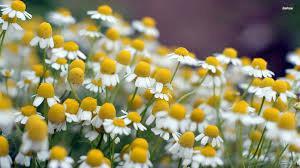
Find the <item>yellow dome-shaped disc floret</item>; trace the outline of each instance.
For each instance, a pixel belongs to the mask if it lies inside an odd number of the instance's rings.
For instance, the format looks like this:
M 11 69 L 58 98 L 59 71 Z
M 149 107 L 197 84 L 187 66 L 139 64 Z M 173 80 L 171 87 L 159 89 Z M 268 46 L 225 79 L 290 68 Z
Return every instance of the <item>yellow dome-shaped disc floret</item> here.
M 96 25 L 92 24 L 91 24 L 87 26 L 86 29 L 88 31 L 94 32 L 98 32 L 98 27 Z
M 262 79 L 261 82 L 261 86 L 259 87 L 272 87 L 274 83 L 275 82 L 273 78 L 267 78 L 269 77 Z
M 137 112 L 129 112 L 127 116 L 129 120 L 130 120 L 136 123 L 140 123 L 142 118 L 141 117 L 139 113 Z
M 223 50 L 223 54 L 228 57 L 232 58 L 236 58 L 238 53 L 237 52 L 234 48 L 226 48 Z
M 277 122 L 279 119 L 280 115 L 280 111 L 276 108 L 274 108 L 270 107 L 270 108 L 265 109 L 263 113 L 263 118 L 268 121 L 275 122 Z
M 287 90 L 287 83 L 283 80 L 276 80 L 273 85 L 272 88 L 272 90 L 276 91 L 278 93 L 285 93 Z
M 73 68 L 69 71 L 68 80 L 73 84 L 77 84 L 79 85 L 83 83 L 84 79 L 84 73 L 81 68 Z
M 251 66 L 252 64 L 252 67 L 262 70 L 266 70 L 267 68 L 267 62 L 262 58 L 254 58 L 252 61 Z
M 30 45 L 31 40 L 34 38 L 34 33 L 31 31 L 26 31 L 23 35 L 22 39 L 22 43 L 25 45 Z
M 57 12 L 64 16 L 71 16 L 71 12 L 67 9 L 65 8 L 61 8 L 57 9 Z
M 11 4 L 11 8 L 16 11 L 23 12 L 26 10 L 26 6 L 24 2 L 20 0 L 14 0 Z
M 113 11 L 111 7 L 107 5 L 102 5 L 98 7 L 97 11 L 102 14 L 105 15 L 111 15 Z
M 35 115 L 31 115 L 33 116 L 30 116 L 27 122 L 25 127 L 28 133 L 28 136 L 31 140 L 36 141 L 42 141 L 46 139 L 48 135 L 48 127 L 45 121 L 43 120 L 39 117 Z
M 67 64 L 67 59 L 63 58 L 57 58 L 55 62 L 58 64 L 63 65 Z
M 41 77 L 44 75 L 44 69 L 43 65 L 39 64 L 34 65 L 32 66 L 32 70 L 34 71 L 36 76 Z
M 170 83 L 171 79 L 171 77 L 172 75 L 170 70 L 166 68 L 159 68 L 156 72 L 154 77 L 156 81 L 161 83 L 164 84 Z
M 202 147 L 200 150 L 202 155 L 204 155 L 206 157 L 215 157 L 216 155 L 216 150 L 212 147 L 209 145 L 208 146 Z
M 195 136 L 193 132 L 186 132 L 182 134 L 179 139 L 179 143 L 182 147 L 189 148 L 193 148 L 195 141 Z
M 143 100 L 141 96 L 136 94 L 133 100 L 132 101 L 130 108 L 130 109 L 135 110 L 143 106 Z M 133 96 L 133 94 L 129 95 L 127 100 L 128 102 L 128 104 L 131 100 Z
M 3 157 L 8 155 L 9 151 L 9 144 L 7 140 L 4 136 L 0 136 L 0 157 Z
M 205 112 L 199 108 L 195 108 L 191 113 L 190 118 L 193 122 L 200 123 L 203 121 L 204 121 L 205 117 Z
M 54 97 L 55 93 L 54 92 L 54 88 L 52 84 L 48 83 L 41 83 L 37 90 L 37 95 L 45 98 L 50 98 Z
M 214 107 L 218 107 L 220 103 L 220 97 L 218 96 L 212 96 L 208 98 L 207 103 L 209 106 Z
M 52 35 L 52 27 L 49 23 L 45 22 L 44 22 L 40 24 L 38 30 L 38 36 L 45 39 L 50 38 Z
M 122 50 L 117 54 L 116 59 L 116 61 L 121 64 L 124 65 L 129 65 L 131 60 L 131 53 L 127 50 Z
M 179 47 L 175 49 L 174 52 L 176 54 L 182 56 L 188 56 L 189 55 L 189 51 L 185 48 L 183 47 Z
M 100 166 L 104 157 L 103 153 L 100 150 L 96 149 L 91 149 L 87 154 L 87 156 L 86 160 L 87 164 L 93 167 L 97 167 Z
M 132 149 L 130 153 L 130 158 L 133 162 L 140 163 L 145 163 L 147 161 L 148 155 L 148 151 L 142 148 L 138 147 L 137 147 L 133 149 Z
M 220 62 L 216 57 L 212 56 L 208 56 L 205 60 L 206 63 L 208 64 L 217 67 L 215 66 L 219 66 L 222 64 Z
M 135 39 L 131 42 L 131 46 L 135 49 L 139 51 L 143 51 L 145 46 L 144 41 L 140 39 Z
M 148 150 L 149 146 L 148 141 L 143 138 L 135 138 L 131 144 L 130 143 L 130 148 L 133 149 L 137 147 L 147 150 Z
M 104 120 L 105 119 L 114 119 L 116 116 L 116 110 L 113 104 L 111 103 L 104 103 L 101 107 L 99 112 L 98 114 L 99 118 Z
M 120 35 L 118 31 L 114 28 L 109 28 L 106 32 L 105 34 L 107 38 L 108 38 L 113 41 L 115 41 L 119 39 L 120 37 Z
M 99 62 L 100 63 L 102 61 L 104 61 L 102 60 L 108 57 L 106 53 L 104 51 L 100 51 L 98 52 L 93 55 L 92 55 L 90 60 L 94 62 Z
M 151 17 L 146 17 L 142 18 L 142 23 L 147 27 L 155 27 L 156 25 L 156 21 Z
M 30 105 L 25 105 L 27 106 L 23 106 L 20 110 L 22 114 L 22 115 L 27 116 L 35 115 L 36 113 L 36 108 L 34 106 Z
M 282 129 L 289 130 L 294 130 L 296 127 L 296 122 L 295 113 L 291 112 L 285 112 L 282 114 L 281 115 L 278 122 L 278 127 Z
M 247 66 L 251 64 L 251 59 L 249 57 L 243 56 L 242 58 L 241 56 L 241 61 L 243 66 Z
M 181 120 L 185 118 L 186 113 L 186 109 L 182 104 L 176 103 L 177 104 L 173 104 L 170 109 L 169 111 L 169 115 L 174 118 L 178 120 Z
M 137 63 L 136 68 L 135 66 L 134 72 L 137 76 L 142 77 L 149 77 L 151 72 L 151 67 L 149 63 L 143 61 L 139 61 L 141 62 Z
M 59 48 L 64 47 L 64 37 L 60 35 L 54 35 L 53 38 L 54 44 L 54 48 Z
M 3 96 L 1 96 L 0 101 L 0 110 L 10 110 L 12 107 L 12 102 L 10 98 Z
M 218 136 L 219 136 L 219 130 L 217 126 L 213 125 L 207 125 L 204 131 L 205 135 L 206 135 L 210 137 L 214 138 Z
M 156 99 L 153 105 L 152 110 L 152 114 L 154 114 L 161 111 L 167 111 L 165 112 L 169 111 L 170 106 L 169 105 L 169 104 L 166 100 L 162 99 Z
M 71 52 L 78 51 L 79 49 L 79 47 L 77 43 L 73 41 L 68 41 L 70 42 L 65 42 L 63 46 L 65 50 Z
M 48 112 L 48 117 L 49 121 L 53 122 L 54 123 L 60 123 L 64 122 L 66 117 L 65 114 L 65 109 L 63 105 L 59 104 L 53 104 L 55 105 L 51 106 Z
M 238 97 L 239 96 L 239 92 L 235 90 L 231 89 L 227 89 L 226 91 L 225 89 L 224 95 L 224 99 L 229 102 L 234 102 Z
M 198 76 L 202 78 L 203 77 L 207 74 L 208 70 L 203 68 L 198 68 L 197 73 Z
M 93 79 L 91 82 L 92 84 L 98 87 L 101 87 L 102 85 L 102 80 L 100 79 Z
M 236 113 L 243 114 L 247 114 L 248 112 L 249 105 L 248 104 L 246 101 L 242 100 L 243 101 L 239 101 L 233 104 L 232 111 Z
M 65 100 L 63 104 L 66 106 L 66 110 L 65 111 L 71 114 L 75 114 L 75 116 L 78 112 L 79 107 L 79 103 L 74 99 L 71 99 L 69 98 Z
M 97 100 L 91 97 L 87 97 L 85 98 L 81 101 L 80 108 L 85 111 L 94 111 L 97 107 Z
M 261 131 L 257 130 L 252 130 L 254 131 L 251 131 L 249 136 L 250 140 L 254 142 L 258 142 L 261 138 L 262 134 Z
M 113 124 L 118 127 L 125 127 L 126 125 L 124 120 L 120 118 L 114 118 L 113 120 Z
M 85 71 L 85 65 L 84 61 L 83 61 L 79 59 L 74 59 L 76 60 L 73 60 L 69 66 L 69 70 L 70 70 L 74 68 L 79 68 L 83 70 L 81 71 Z
M 101 66 L 101 73 L 106 74 L 115 74 L 116 70 L 116 61 L 113 61 L 115 60 L 108 58 L 106 58 L 102 61 Z
M 300 153 L 300 146 L 295 144 L 291 144 L 291 146 L 290 144 L 288 148 L 290 152 Z
M 53 160 L 57 160 L 62 161 L 66 158 L 68 153 L 67 154 L 67 150 L 63 147 L 59 146 L 55 146 L 51 148 L 50 153 L 50 159 Z

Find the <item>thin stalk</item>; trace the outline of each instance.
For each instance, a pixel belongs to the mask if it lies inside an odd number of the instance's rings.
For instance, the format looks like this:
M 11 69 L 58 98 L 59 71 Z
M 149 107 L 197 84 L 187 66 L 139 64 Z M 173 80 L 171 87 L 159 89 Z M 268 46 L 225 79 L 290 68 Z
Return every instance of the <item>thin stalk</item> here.
M 254 78 L 252 78 L 246 89 L 241 97 L 241 99 L 245 99 L 245 98 L 247 95 L 249 89 L 253 82 Z
M 172 76 L 170 83 L 172 83 L 179 68 L 180 64 L 180 62 L 178 62 L 175 70 Z
M 130 108 L 137 93 L 138 89 L 138 87 L 135 87 L 135 89 L 132 97 L 130 101 L 128 103 L 126 112 L 127 111 L 130 109 Z

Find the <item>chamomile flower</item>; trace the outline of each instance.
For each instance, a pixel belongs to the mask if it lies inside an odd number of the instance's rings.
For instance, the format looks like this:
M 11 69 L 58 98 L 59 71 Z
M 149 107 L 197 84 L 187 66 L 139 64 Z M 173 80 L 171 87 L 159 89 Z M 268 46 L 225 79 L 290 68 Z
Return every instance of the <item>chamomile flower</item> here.
M 212 167 L 223 166 L 224 163 L 218 155 L 216 150 L 212 147 L 208 145 L 209 146 L 201 147 L 196 147 L 195 149 L 195 153 L 192 159 L 193 160 L 191 166 L 193 168 L 197 168 L 201 165 L 202 166 L 210 166 Z
M 4 135 L 8 135 L 11 131 L 13 127 L 14 123 L 14 112 L 11 99 L 2 95 L 0 95 L 0 129 L 3 133 Z
M 118 52 L 121 47 L 120 36 L 119 32 L 115 29 L 114 28 L 110 28 L 105 32 L 105 36 L 97 42 L 97 45 L 101 47 L 105 50 L 113 53 Z
M 100 77 L 102 80 L 103 87 L 104 86 L 116 86 L 120 81 L 119 82 L 119 77 L 117 73 L 116 72 L 116 61 L 112 59 L 108 58 L 106 58 L 101 62 L 101 66 L 100 73 L 101 71 Z
M 99 110 L 99 106 L 97 106 L 97 100 L 91 97 L 87 97 L 83 99 L 82 100 L 79 108 L 78 115 L 77 113 L 79 121 L 85 121 L 85 123 L 89 125 L 92 119 L 93 114 L 97 114 L 98 110 Z
M 111 120 L 115 118 L 116 116 L 116 110 L 113 104 L 111 103 L 104 103 L 100 108 L 98 113 L 94 117 L 91 122 L 94 127 L 96 128 L 100 128 L 103 124 L 106 119 L 110 119 Z
M 65 106 L 61 104 L 55 104 L 49 108 L 48 115 L 48 130 L 49 134 L 54 134 L 54 132 L 66 131 L 65 130 L 67 129 L 66 120 L 65 110 Z
M 91 149 L 87 154 L 86 156 L 81 156 L 79 161 L 81 164 L 80 163 L 79 168 L 109 168 L 109 167 L 105 161 L 104 162 L 105 158 L 103 154 L 100 150 L 96 149 Z
M 104 92 L 105 88 L 102 85 L 102 80 L 100 79 L 85 79 L 83 83 L 84 87 L 88 90 L 95 93 L 100 93 Z
M 280 80 L 276 80 L 273 84 L 271 89 L 268 90 L 268 96 L 266 96 L 266 99 L 270 101 L 272 101 L 270 100 L 276 101 L 277 97 L 280 97 L 283 102 L 287 102 L 288 98 L 296 98 L 296 96 L 293 92 L 289 91 L 289 85 L 286 81 Z
M 144 131 L 148 129 L 141 123 L 142 119 L 139 113 L 138 112 L 130 111 L 132 112 L 127 112 L 123 110 L 120 111 L 124 114 L 126 115 L 123 116 L 119 118 L 125 119 L 124 120 L 126 124 L 127 125 L 128 125 L 132 124 L 135 130 L 137 130 Z
M 33 115 L 34 116 L 30 116 L 25 126 L 25 132 L 22 137 L 22 144 L 20 148 L 20 149 L 22 153 L 35 152 L 45 152 L 40 154 L 47 155 L 45 151 L 47 151 L 49 143 L 48 142 L 48 127 L 45 121 L 40 118 L 39 116 Z
M 276 127 L 277 123 L 279 120 L 280 116 L 280 112 L 277 108 L 269 107 L 270 108 L 266 108 L 263 112 L 262 116 L 265 121 L 266 128 L 268 129 L 272 129 Z
M 72 168 L 72 164 L 74 163 L 74 160 L 70 157 L 67 156 L 68 154 L 67 150 L 63 147 L 59 146 L 55 146 L 51 148 L 50 153 L 49 163 L 48 164 L 48 168 Z
M 19 31 L 23 30 L 21 26 L 17 23 L 17 19 L 16 17 L 14 18 L 9 18 L 9 16 L 7 15 L 2 15 L 2 17 L 0 19 L 0 24 L 2 24 L 2 30 L 8 30 L 10 25 L 11 25 L 13 29 Z
M 39 80 L 37 77 L 36 79 L 35 72 L 33 71 L 24 70 L 26 71 L 22 71 L 21 74 L 20 80 L 17 82 L 17 86 L 22 89 L 26 90 L 31 86 L 38 83 L 39 81 Z
M 210 144 L 214 147 L 220 147 L 223 142 L 223 140 L 220 136 L 219 134 L 220 134 L 218 127 L 214 125 L 207 125 L 204 130 L 204 132 L 195 137 L 196 141 L 200 141 L 201 145 L 205 145 Z
M 251 65 L 245 66 L 243 67 L 243 71 L 250 76 L 252 76 L 258 78 L 266 77 L 270 77 L 274 76 L 274 73 L 271 71 L 267 69 L 267 62 L 262 58 L 254 58 L 252 61 Z
M 58 58 L 53 57 L 55 58 L 50 60 L 46 59 L 45 62 L 51 66 L 51 68 L 56 69 L 54 70 L 60 71 L 60 75 L 62 76 L 66 74 L 67 74 L 68 68 L 68 62 L 67 62 L 68 60 L 64 58 L 56 57 Z
M 119 166 L 122 168 L 132 167 L 139 168 L 149 168 L 153 166 L 148 156 L 148 150 L 145 149 L 140 147 L 134 147 L 129 153 L 129 154 L 124 155 L 124 161 L 123 165 Z
M 31 19 L 32 17 L 32 15 L 27 12 L 26 9 L 26 5 L 23 1 L 15 0 L 13 1 L 12 1 L 10 5 L 0 5 L 0 7 L 2 7 L 1 11 L 3 15 L 8 15 L 9 18 L 14 18 L 16 17 L 22 20 Z
M 300 50 L 298 47 L 295 51 L 288 53 L 287 57 L 287 61 L 295 65 L 300 65 Z
M 137 30 L 137 31 L 146 35 L 148 35 L 152 36 L 157 37 L 159 36 L 159 32 L 156 27 L 156 21 L 151 17 L 143 17 L 141 21 L 137 20 L 133 21 L 132 23 L 132 27 Z
M 199 65 L 200 62 L 191 56 L 190 52 L 185 48 L 183 47 L 178 47 L 180 48 L 176 48 L 173 53 L 168 54 L 168 56 L 170 60 L 174 60 L 181 64 L 186 65 L 190 65 L 192 66 Z
M 65 110 L 66 120 L 68 122 L 78 122 L 79 120 L 77 115 L 79 108 L 79 104 L 75 99 L 71 99 L 69 98 L 65 100 L 63 104 L 65 106 Z
M 116 138 L 116 136 L 120 136 L 124 135 L 128 136 L 129 135 L 131 130 L 127 127 L 127 123 L 125 123 L 125 120 L 120 118 L 115 118 L 113 119 L 105 119 L 103 125 L 105 132 L 109 133 L 110 134 L 112 138 Z
M 70 60 L 78 59 L 82 59 L 84 60 L 86 59 L 86 55 L 82 52 L 79 49 L 79 47 L 77 43 L 73 41 L 69 41 L 64 43 L 63 48 L 56 48 L 52 50 L 53 55 L 56 57 L 61 57 L 66 58 Z
M 101 5 L 100 7 L 99 5 L 96 11 L 92 10 L 94 11 L 88 11 L 87 14 L 90 15 L 92 19 L 99 19 L 105 22 L 111 23 L 115 23 L 116 22 L 116 18 L 112 15 L 113 11 L 110 6 L 106 5 Z
M 204 62 L 203 60 L 201 63 L 202 68 L 206 69 L 210 72 L 214 74 L 215 73 L 219 72 L 223 72 L 222 65 L 221 67 L 221 63 L 216 57 L 210 56 L 206 58 Z
M 12 163 L 12 160 L 10 156 L 9 155 L 9 144 L 7 140 L 4 136 L 0 136 L 0 166 L 4 168 L 10 168 Z
M 33 106 L 37 107 L 41 105 L 46 99 L 47 102 L 49 107 L 50 107 L 60 101 L 58 97 L 54 95 L 56 94 L 55 93 L 53 85 L 49 83 L 42 83 L 38 86 L 37 90 L 37 94 L 33 96 L 35 97 L 33 102 Z
M 223 51 L 223 53 L 218 53 L 214 55 L 218 58 L 217 59 L 223 64 L 226 64 L 227 65 L 231 63 L 232 65 L 237 66 L 241 65 L 242 63 L 240 59 L 236 57 L 239 55 L 238 54 L 236 50 L 233 48 L 225 48 Z
M 124 49 L 122 50 L 116 55 L 117 67 L 117 72 L 121 74 L 119 75 L 123 75 L 122 76 L 126 74 L 126 72 L 131 72 L 130 66 L 131 60 L 131 53 L 127 50 Z
M 195 131 L 203 132 L 204 128 L 206 124 L 205 119 L 206 114 L 205 113 L 202 109 L 198 108 L 195 108 L 188 116 L 183 123 L 182 123 L 180 128 L 181 132 L 190 131 L 196 132 Z
M 79 31 L 79 35 L 82 36 L 84 36 L 92 38 L 98 38 L 102 36 L 104 36 L 99 32 L 99 28 L 95 25 L 93 24 L 89 24 L 91 25 L 86 26 L 86 28 Z
M 15 118 L 15 122 L 23 124 L 26 124 L 28 120 L 29 117 L 33 115 L 37 115 L 41 117 L 42 118 L 41 114 L 36 111 L 36 107 L 35 107 L 31 105 L 27 105 L 22 107 L 21 107 L 20 111 L 19 111 L 15 113 L 14 112 Z
M 237 121 L 241 121 L 244 125 L 253 125 L 262 123 L 264 120 L 259 116 L 255 113 L 255 109 L 249 106 L 247 102 L 242 100 L 235 103 L 233 105 L 230 110 L 222 113 L 222 117 L 226 120 L 233 124 Z
M 126 79 L 127 82 L 131 82 L 134 81 L 134 83 L 135 87 L 139 88 L 143 88 L 145 89 L 150 88 L 153 84 L 153 80 L 154 79 L 150 78 L 151 68 L 150 64 L 146 62 L 142 61 L 140 61 L 135 67 L 134 72 L 127 72 L 126 77 L 125 75 Z
M 48 14 L 48 18 L 51 23 L 57 26 L 67 26 L 71 24 L 74 24 L 75 23 L 75 19 L 71 14 L 71 13 L 68 9 L 64 8 L 60 8 L 55 11 L 53 11 Z
M 159 68 L 155 73 L 154 77 L 155 81 L 155 82 L 151 90 L 151 93 L 154 94 L 155 97 L 167 97 L 167 102 L 169 99 L 169 95 L 160 95 L 165 93 L 162 93 L 164 87 L 172 88 L 171 84 L 170 84 L 172 76 L 170 70 L 166 68 Z
M 150 54 L 147 50 L 145 46 L 145 42 L 141 39 L 137 38 L 131 41 L 130 46 L 125 47 L 125 51 L 126 50 L 130 51 L 131 55 L 135 57 L 137 56 L 141 56 L 146 58 L 150 58 Z M 135 59 L 134 57 L 133 59 Z
M 2 69 L 1 71 L 1 75 L 5 78 L 11 78 L 13 76 L 14 72 L 14 70 L 13 69 L 9 70 L 11 69 Z
M 160 99 L 156 99 L 152 107 L 152 109 L 151 113 L 148 117 L 146 121 L 146 125 L 149 125 L 153 123 L 158 117 L 159 120 L 159 118 L 167 116 L 169 109 L 169 104 L 166 100 Z
M 76 86 L 81 86 L 84 81 L 85 74 L 84 71 L 80 68 L 71 68 L 68 73 L 68 80 L 70 83 L 75 85 Z
M 38 46 L 42 49 L 49 48 L 53 48 L 54 46 L 54 42 L 52 36 L 52 27 L 49 23 L 45 22 L 44 22 L 40 24 L 38 28 L 38 35 L 33 38 L 30 43 L 31 46 L 35 46 L 40 45 Z

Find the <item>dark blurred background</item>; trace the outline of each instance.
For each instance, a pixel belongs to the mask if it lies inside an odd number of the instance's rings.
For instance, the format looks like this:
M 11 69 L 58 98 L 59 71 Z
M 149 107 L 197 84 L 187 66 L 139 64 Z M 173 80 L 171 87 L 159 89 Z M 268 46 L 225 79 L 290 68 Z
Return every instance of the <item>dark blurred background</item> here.
M 161 34 L 160 39 L 162 43 L 169 45 L 181 45 L 186 47 L 196 53 L 199 58 L 207 56 L 217 52 L 222 52 L 224 47 L 233 47 L 238 50 L 240 56 L 259 57 L 264 57 L 269 63 L 269 67 L 279 75 L 284 75 L 284 69 L 291 66 L 286 63 L 285 58 L 287 52 L 293 50 L 300 45 L 300 0 L 84 0 L 49 0 L 25 0 L 30 10 L 39 14 L 45 14 L 46 11 L 53 10 L 58 7 L 67 7 L 72 11 L 73 15 L 79 18 L 85 17 L 86 11 L 96 9 L 99 4 L 110 4 L 117 11 L 123 14 L 125 18 L 130 20 L 142 18 L 144 16 L 153 16 L 157 21 L 157 25 Z M 294 8 L 291 10 L 283 10 L 284 6 Z

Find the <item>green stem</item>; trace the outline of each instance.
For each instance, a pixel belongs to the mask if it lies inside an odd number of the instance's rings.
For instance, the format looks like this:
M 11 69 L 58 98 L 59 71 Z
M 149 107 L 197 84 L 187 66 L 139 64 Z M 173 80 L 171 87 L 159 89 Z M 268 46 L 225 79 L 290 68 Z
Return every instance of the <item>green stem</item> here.
M 181 167 L 182 159 L 183 158 L 180 158 L 178 164 L 178 168 L 180 168 Z
M 264 137 L 266 131 L 266 127 L 264 127 L 261 138 L 260 139 L 256 149 L 251 159 L 254 159 L 258 151 Z
M 259 116 L 261 114 L 263 106 L 265 101 L 265 97 L 264 96 L 261 103 L 258 113 Z
M 126 109 L 127 112 L 130 108 L 137 93 L 138 89 L 138 87 L 135 87 L 135 89 L 131 99 L 128 103 L 127 107 L 127 111 Z
M 252 78 L 246 89 L 241 97 L 241 99 L 245 99 L 245 98 L 247 95 L 249 89 L 253 82 L 254 78 Z
M 180 64 L 180 62 L 178 62 L 175 70 L 173 74 L 171 79 L 170 84 L 172 83 L 179 68 Z
M 4 43 L 4 39 L 6 34 L 6 30 L 3 30 L 0 35 L 1 40 L 0 45 L 0 57 L 1 57 L 3 45 Z

